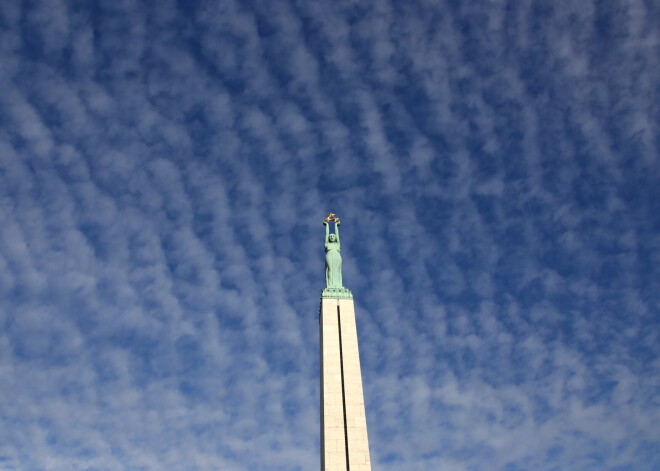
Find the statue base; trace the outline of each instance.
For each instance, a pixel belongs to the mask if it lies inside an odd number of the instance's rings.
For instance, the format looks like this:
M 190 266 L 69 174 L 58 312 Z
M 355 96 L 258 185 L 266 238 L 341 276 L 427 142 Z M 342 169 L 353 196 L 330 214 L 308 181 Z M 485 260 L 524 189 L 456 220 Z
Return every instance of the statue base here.
M 321 296 L 323 298 L 332 298 L 353 299 L 352 292 L 348 289 L 343 287 L 341 288 L 327 288 L 323 289 Z

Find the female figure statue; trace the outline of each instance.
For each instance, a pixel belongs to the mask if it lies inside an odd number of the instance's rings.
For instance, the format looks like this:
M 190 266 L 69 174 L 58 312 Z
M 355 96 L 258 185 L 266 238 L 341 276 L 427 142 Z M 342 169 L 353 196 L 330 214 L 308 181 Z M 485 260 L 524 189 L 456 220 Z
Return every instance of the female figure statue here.
M 340 252 L 339 229 L 340 221 L 335 217 L 335 233 L 332 235 L 329 231 L 329 221 L 324 219 L 325 233 L 325 263 L 326 285 L 327 288 L 343 288 L 342 279 L 342 260 Z

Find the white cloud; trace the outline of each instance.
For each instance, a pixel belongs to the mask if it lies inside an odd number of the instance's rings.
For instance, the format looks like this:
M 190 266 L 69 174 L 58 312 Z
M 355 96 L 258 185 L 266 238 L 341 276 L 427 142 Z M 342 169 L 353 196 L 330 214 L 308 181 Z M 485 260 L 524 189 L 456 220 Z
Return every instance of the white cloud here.
M 318 465 L 318 295 L 323 283 L 320 217 L 331 210 L 341 215 L 346 284 L 356 293 L 366 400 L 374 470 L 473 469 L 652 469 L 657 461 L 657 319 L 657 218 L 652 194 L 657 174 L 655 123 L 649 102 L 657 69 L 651 59 L 658 38 L 645 3 L 633 0 L 619 12 L 594 4 L 454 5 L 207 2 L 199 6 L 160 1 L 157 9 L 134 2 L 99 4 L 95 13 L 63 4 L 2 6 L 0 124 L 0 412 L 0 469 L 305 469 Z

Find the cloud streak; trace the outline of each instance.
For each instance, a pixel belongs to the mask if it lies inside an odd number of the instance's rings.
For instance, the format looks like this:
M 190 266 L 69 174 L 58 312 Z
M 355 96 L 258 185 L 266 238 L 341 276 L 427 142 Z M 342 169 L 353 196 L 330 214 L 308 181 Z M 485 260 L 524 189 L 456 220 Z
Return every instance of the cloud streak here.
M 318 297 L 323 284 L 321 217 L 331 210 L 342 216 L 346 283 L 355 294 L 373 469 L 390 470 L 652 470 L 658 468 L 658 280 L 659 251 L 657 66 L 658 8 L 638 0 L 626 2 L 489 2 L 473 5 L 450 2 L 158 2 L 99 2 L 92 8 L 70 2 L 0 4 L 0 87 L 0 441 L 0 468 L 28 470 L 146 469 L 298 470 L 318 467 Z

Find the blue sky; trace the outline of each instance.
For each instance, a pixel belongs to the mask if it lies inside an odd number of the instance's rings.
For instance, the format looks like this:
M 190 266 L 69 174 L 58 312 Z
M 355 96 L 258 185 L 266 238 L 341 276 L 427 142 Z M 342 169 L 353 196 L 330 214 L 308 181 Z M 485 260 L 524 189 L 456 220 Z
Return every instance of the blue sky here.
M 318 302 L 324 284 L 322 219 L 330 210 L 341 216 L 345 284 L 355 293 L 373 469 L 384 471 L 660 470 L 660 273 L 660 62 L 660 4 L 648 0 L 372 1 L 109 1 L 0 1 L 0 469 L 21 471 L 308 470 L 319 467 Z

